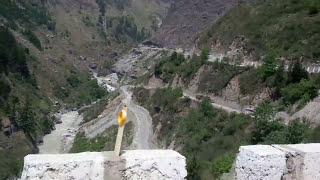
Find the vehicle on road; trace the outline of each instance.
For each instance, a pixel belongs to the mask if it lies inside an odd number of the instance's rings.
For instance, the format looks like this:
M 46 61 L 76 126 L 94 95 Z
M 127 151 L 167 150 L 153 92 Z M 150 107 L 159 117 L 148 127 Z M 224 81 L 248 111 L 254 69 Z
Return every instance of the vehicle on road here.
M 196 95 L 196 99 L 201 100 L 205 97 L 202 95 Z
M 255 108 L 251 107 L 252 108 L 246 108 L 245 110 L 245 114 L 249 115 L 254 113 Z

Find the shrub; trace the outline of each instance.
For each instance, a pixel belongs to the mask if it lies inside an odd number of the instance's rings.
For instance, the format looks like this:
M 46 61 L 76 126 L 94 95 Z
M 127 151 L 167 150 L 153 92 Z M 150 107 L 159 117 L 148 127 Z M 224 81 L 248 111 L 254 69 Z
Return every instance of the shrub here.
M 308 4 L 309 12 L 310 15 L 318 14 L 320 7 L 320 1 L 318 0 L 309 0 Z
M 244 94 L 254 94 L 261 91 L 263 87 L 262 74 L 257 69 L 253 68 L 241 74 L 239 78 L 240 88 L 241 93 Z
M 198 171 L 199 171 L 200 166 L 194 156 L 192 157 L 188 157 L 187 160 L 187 170 L 188 174 L 187 179 L 190 180 L 200 179 L 200 176 Z
M 78 86 L 81 82 L 77 77 L 76 75 L 73 75 L 71 76 L 66 79 L 69 84 L 74 88 Z
M 229 172 L 230 168 L 231 169 L 235 159 L 235 154 L 233 154 L 227 153 L 215 161 L 210 163 L 209 162 L 209 167 L 211 171 L 217 179 L 223 174 Z
M 211 92 L 218 94 L 222 89 L 226 87 L 232 78 L 237 74 L 242 71 L 242 68 L 238 68 L 228 64 L 225 64 L 216 62 L 216 63 L 206 65 L 204 71 L 200 76 L 198 90 L 202 92 L 208 92 L 213 93 Z
M 315 129 L 310 130 L 306 136 L 306 142 L 309 143 L 320 143 L 320 125 L 319 125 L 314 128 Z
M 298 83 L 303 79 L 309 79 L 309 76 L 307 71 L 303 68 L 301 63 L 299 62 L 301 61 L 296 61 L 293 65 L 292 69 L 289 72 L 288 83 Z
M 301 143 L 305 138 L 307 134 L 309 126 L 306 122 L 302 122 L 298 119 L 297 119 L 290 122 L 287 128 L 288 128 L 286 136 L 287 142 L 289 144 L 294 144 Z
M 181 88 L 174 89 L 170 88 L 165 88 L 167 89 L 157 89 L 155 93 L 153 94 L 152 99 L 152 105 L 156 107 L 160 107 L 166 111 L 169 112 L 173 112 L 177 111 L 177 107 L 175 105 L 177 101 L 183 94 L 183 92 Z
M 201 60 L 204 62 L 208 60 L 209 58 L 210 49 L 206 47 L 202 49 L 201 56 Z
M 304 79 L 303 79 L 299 82 L 301 83 L 293 84 L 292 84 L 288 86 L 283 89 L 282 93 L 281 93 L 285 101 L 286 102 L 292 104 L 298 101 L 303 98 L 304 101 L 308 101 L 314 98 L 318 95 L 317 90 L 318 92 L 318 89 L 314 81 L 310 80 L 309 81 Z

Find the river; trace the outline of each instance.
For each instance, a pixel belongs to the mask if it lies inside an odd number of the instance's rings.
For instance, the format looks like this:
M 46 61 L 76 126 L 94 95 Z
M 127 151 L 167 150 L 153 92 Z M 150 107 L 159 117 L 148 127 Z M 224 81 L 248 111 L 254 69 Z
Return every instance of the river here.
M 62 123 L 58 124 L 55 125 L 56 130 L 53 131 L 49 134 L 44 136 L 43 140 L 43 144 L 39 145 L 39 153 L 42 154 L 52 154 L 67 153 L 70 148 L 71 148 L 73 140 L 75 136 L 80 123 L 82 120 L 82 116 L 77 113 L 79 112 L 75 111 L 69 111 L 61 116 L 61 119 Z

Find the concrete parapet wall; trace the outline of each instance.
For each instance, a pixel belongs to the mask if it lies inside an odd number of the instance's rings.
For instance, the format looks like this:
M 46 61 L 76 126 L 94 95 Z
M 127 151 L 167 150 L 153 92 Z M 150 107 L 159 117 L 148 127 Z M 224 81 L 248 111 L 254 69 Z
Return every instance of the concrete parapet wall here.
M 320 179 L 320 144 L 295 144 L 293 145 L 263 145 L 241 146 L 239 154 L 236 161 L 236 179 L 243 180 L 281 180 L 311 180 Z
M 164 180 L 174 179 L 178 180 L 183 179 L 187 176 L 186 165 L 186 158 L 173 150 L 134 150 L 130 151 L 126 151 L 119 157 L 115 156 L 113 151 L 105 152 L 89 152 L 73 154 L 60 154 L 52 155 L 54 154 L 29 155 L 24 158 L 24 167 L 21 179 L 24 180 L 36 180 L 43 179 L 45 180 L 62 179 L 85 180 L 89 179 L 94 180 L 102 180 L 133 179 L 152 179 L 156 180 L 160 179 Z

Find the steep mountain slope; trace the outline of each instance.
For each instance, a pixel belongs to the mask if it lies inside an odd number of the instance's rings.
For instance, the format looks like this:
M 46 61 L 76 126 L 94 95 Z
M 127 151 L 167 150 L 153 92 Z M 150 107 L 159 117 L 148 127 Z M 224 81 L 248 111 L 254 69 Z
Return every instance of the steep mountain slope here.
M 126 143 L 131 144 L 134 139 L 141 139 L 140 147 L 150 147 L 145 143 L 153 134 L 160 147 L 177 149 L 188 157 L 189 179 L 208 179 L 217 178 L 230 169 L 239 144 L 312 142 L 319 141 L 317 131 L 308 129 L 309 124 L 294 120 L 285 124 L 274 116 L 277 111 L 287 111 L 287 116 L 297 111 L 318 95 L 320 79 L 318 75 L 307 73 L 299 61 L 287 67 L 279 63 L 278 59 L 300 59 L 316 63 L 319 56 L 319 44 L 316 40 L 319 36 L 319 4 L 317 0 L 312 0 L 305 2 L 293 0 L 284 1 L 240 0 L 55 0 L 10 0 L 0 4 L 0 112 L 1 124 L 0 147 L 0 179 L 18 176 L 24 155 L 38 152 L 37 144 L 41 143 L 43 135 L 54 129 L 54 123 L 60 121 L 55 112 L 76 109 L 101 99 L 85 112 L 84 121 L 90 128 L 89 136 L 84 132 L 77 135 L 73 152 L 108 149 L 112 148 L 116 126 L 112 126 L 118 111 L 122 105 L 129 102 L 121 102 L 123 94 L 113 98 L 91 78 L 91 73 L 103 75 L 115 72 L 123 77 L 121 85 L 127 83 L 146 86 L 134 89 L 133 99 L 149 110 L 152 119 L 153 129 L 147 131 L 148 137 L 143 135 L 137 118 L 133 120 L 133 124 L 128 125 Z M 256 107 L 255 117 L 238 114 L 229 114 L 221 110 L 214 109 L 211 101 L 229 107 L 236 108 L 238 113 L 250 106 Z M 170 48 L 180 47 L 189 50 L 194 47 L 203 52 L 199 55 L 173 53 Z M 244 56 L 249 57 L 251 61 L 264 58 L 265 62 L 256 63 L 261 67 L 240 66 Z M 151 125 L 149 113 L 138 106 L 133 106 L 134 111 L 144 114 L 143 119 L 147 128 Z M 227 51 L 232 51 L 231 55 L 216 61 L 215 54 L 211 54 L 211 62 L 208 62 L 210 51 L 217 52 L 228 55 Z M 190 99 L 184 96 L 186 91 L 191 91 Z M 310 111 L 303 109 L 297 116 Z M 138 45 L 150 37 L 151 41 Z M 127 96 L 132 94 L 122 90 Z M 165 89 L 152 89 L 158 86 Z M 200 102 L 206 96 L 210 96 L 211 100 L 206 98 Z M 262 103 L 269 100 L 273 103 Z
M 196 37 L 196 35 L 212 25 L 221 17 L 233 7 L 237 6 L 241 2 L 238 0 L 175 0 L 171 6 L 165 19 L 159 31 L 152 40 L 164 46 L 169 47 L 175 48 L 180 47 L 185 47 L 189 48 L 192 47 L 193 42 Z
M 320 4 L 318 0 L 296 1 L 280 1 L 272 0 L 266 1 L 254 0 L 250 0 L 233 9 L 229 12 L 214 25 L 201 35 L 197 42 L 201 47 L 206 46 L 212 46 L 215 51 L 220 52 L 225 52 L 234 48 L 239 49 L 238 56 L 250 55 L 252 60 L 259 60 L 268 53 L 274 53 L 278 57 L 283 57 L 287 60 L 295 60 L 299 59 L 313 63 L 317 63 L 320 57 L 319 50 L 319 30 L 320 26 L 319 15 Z
M 155 32 L 151 26 L 155 15 L 163 18 L 168 6 L 166 1 L 155 1 L 151 4 L 141 1 L 135 1 L 134 3 L 122 6 L 122 2 L 115 1 L 109 4 L 105 4 L 105 8 L 116 13 L 107 12 L 100 22 L 101 13 L 98 1 L 90 0 L 69 0 L 65 1 L 59 0 L 48 1 L 32 0 L 18 0 L 16 1 L 5 1 L 0 4 L 0 43 L 1 75 L 0 79 L 1 95 L 0 119 L 1 124 L 0 151 L 1 162 L 0 179 L 17 176 L 22 168 L 23 158 L 27 153 L 38 153 L 37 143 L 41 143 L 43 135 L 49 133 L 54 127 L 54 123 L 59 121 L 59 117 L 54 114 L 60 110 L 78 108 L 97 100 L 106 94 L 105 90 L 99 87 L 96 81 L 91 79 L 90 73 L 94 71 L 108 73 L 110 66 L 117 57 L 146 38 L 146 34 Z M 106 28 L 108 19 L 112 19 L 111 27 Z M 141 14 L 137 13 L 142 9 L 151 9 Z M 119 38 L 115 38 L 117 33 Z

